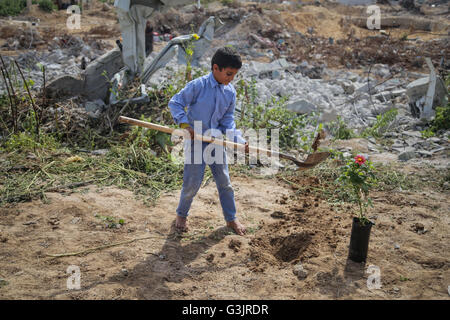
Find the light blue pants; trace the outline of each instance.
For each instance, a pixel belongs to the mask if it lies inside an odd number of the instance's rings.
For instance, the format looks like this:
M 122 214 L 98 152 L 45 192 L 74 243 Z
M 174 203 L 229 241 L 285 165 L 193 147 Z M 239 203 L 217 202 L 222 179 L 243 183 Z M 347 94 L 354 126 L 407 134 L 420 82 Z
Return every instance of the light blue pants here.
M 202 183 L 207 162 L 206 164 L 204 157 L 200 157 L 199 151 L 203 152 L 208 144 L 209 143 L 201 143 L 201 147 L 195 150 L 193 141 L 190 149 L 187 153 L 187 157 L 191 157 L 191 163 L 184 163 L 183 184 L 179 204 L 176 212 L 178 216 L 184 217 L 188 217 L 190 206 Z M 209 164 L 212 173 L 217 187 L 224 217 L 227 222 L 235 220 L 236 212 L 236 208 L 234 194 L 229 175 L 225 148 L 222 147 L 218 147 L 211 153 L 214 157 L 216 151 L 222 153 L 223 161 L 216 163 Z M 193 163 L 195 159 L 200 160 L 197 164 Z M 197 154 L 194 159 L 195 152 Z

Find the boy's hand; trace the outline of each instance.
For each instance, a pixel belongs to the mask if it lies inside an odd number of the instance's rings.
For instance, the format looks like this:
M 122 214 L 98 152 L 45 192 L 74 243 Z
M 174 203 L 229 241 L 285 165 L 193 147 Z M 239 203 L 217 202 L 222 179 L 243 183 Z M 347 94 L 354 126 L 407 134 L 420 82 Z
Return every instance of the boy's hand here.
M 180 127 L 183 129 L 187 130 L 190 134 L 191 139 L 193 140 L 194 138 L 194 134 L 195 134 L 193 129 L 189 126 L 190 125 L 186 123 L 182 123 L 181 122 Z

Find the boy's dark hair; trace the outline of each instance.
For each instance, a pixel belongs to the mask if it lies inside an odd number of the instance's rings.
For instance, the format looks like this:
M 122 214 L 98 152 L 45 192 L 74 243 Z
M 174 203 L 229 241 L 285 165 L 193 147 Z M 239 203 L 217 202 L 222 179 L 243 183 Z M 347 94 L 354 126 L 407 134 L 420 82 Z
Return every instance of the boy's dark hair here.
M 227 46 L 228 47 L 223 47 L 218 49 L 213 56 L 211 60 L 211 71 L 213 68 L 213 64 L 217 64 L 221 72 L 223 68 L 231 67 L 229 68 L 239 69 L 242 67 L 242 63 L 240 55 L 238 53 L 233 47 Z

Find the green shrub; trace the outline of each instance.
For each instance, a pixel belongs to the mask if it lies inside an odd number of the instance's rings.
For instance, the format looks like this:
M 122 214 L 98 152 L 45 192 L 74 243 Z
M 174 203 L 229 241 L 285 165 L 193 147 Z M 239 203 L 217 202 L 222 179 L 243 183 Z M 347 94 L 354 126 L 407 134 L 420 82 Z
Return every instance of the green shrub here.
M 436 107 L 435 111 L 435 115 L 434 119 L 430 122 L 430 127 L 422 132 L 422 138 L 428 138 L 433 136 L 437 133 L 442 130 L 450 130 L 450 101 L 447 100 L 447 105 L 442 107 Z M 445 84 L 447 88 L 450 86 L 450 74 L 445 79 Z
M 375 123 L 372 127 L 368 128 L 367 128 L 362 132 L 362 136 L 366 138 L 367 137 L 371 136 L 375 138 L 381 138 L 383 134 L 387 131 L 392 123 L 396 118 L 398 111 L 397 109 L 392 109 L 382 114 L 377 116 L 377 119 Z
M 436 107 L 436 112 L 434 120 L 433 120 L 431 129 L 435 132 L 437 132 L 440 130 L 446 130 L 450 129 L 450 102 L 444 107 Z
M 26 6 L 26 0 L 0 0 L 0 16 L 15 16 L 21 13 L 22 11 Z
M 334 139 L 345 140 L 351 139 L 356 137 L 356 135 L 352 129 L 348 128 L 345 122 L 342 118 L 342 117 L 338 116 L 336 121 L 334 121 L 329 124 L 330 132 L 333 135 Z
M 269 140 L 271 139 L 270 135 L 271 129 L 279 129 L 279 149 L 300 148 L 308 153 L 313 140 L 317 132 L 321 130 L 321 125 L 317 127 L 317 117 L 313 114 L 300 115 L 290 110 L 286 109 L 286 103 L 289 97 L 273 98 L 263 103 L 256 103 L 256 98 L 258 94 L 256 87 L 256 79 L 249 84 L 242 79 L 236 84 L 237 100 L 242 102 L 240 113 L 236 118 L 236 126 L 244 131 L 251 128 L 255 130 L 262 129 L 266 129 L 269 136 Z M 311 130 L 307 130 L 308 127 L 317 129 Z
M 51 0 L 39 0 L 38 4 L 40 9 L 47 12 L 51 12 L 57 8 L 55 6 Z

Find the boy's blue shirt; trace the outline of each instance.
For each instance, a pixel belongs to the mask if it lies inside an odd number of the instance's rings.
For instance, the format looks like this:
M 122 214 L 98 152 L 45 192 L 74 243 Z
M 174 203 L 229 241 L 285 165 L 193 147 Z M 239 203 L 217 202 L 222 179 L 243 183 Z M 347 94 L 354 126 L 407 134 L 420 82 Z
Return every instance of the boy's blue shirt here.
M 187 123 L 195 130 L 194 121 L 202 121 L 202 132 L 195 132 L 199 134 L 204 134 L 207 129 L 216 129 L 225 135 L 227 130 L 231 130 L 235 142 L 242 143 L 246 142 L 243 138 L 240 130 L 236 129 L 234 118 L 234 114 L 236 103 L 236 92 L 232 84 L 225 85 L 217 83 L 212 72 L 209 74 L 190 81 L 181 91 L 173 96 L 169 103 L 170 110 L 176 124 Z M 213 130 L 210 135 L 217 137 L 219 134 Z M 184 110 L 187 106 L 187 112 Z

